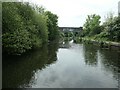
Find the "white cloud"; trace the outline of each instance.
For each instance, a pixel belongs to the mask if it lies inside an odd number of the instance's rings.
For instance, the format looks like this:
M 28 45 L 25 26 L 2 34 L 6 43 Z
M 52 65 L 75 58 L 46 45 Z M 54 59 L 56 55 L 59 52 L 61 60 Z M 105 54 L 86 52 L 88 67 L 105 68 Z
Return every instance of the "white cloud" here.
M 58 15 L 59 17 L 59 23 L 58 21 L 59 26 L 82 26 L 84 23 L 87 16 L 88 15 L 92 14 L 96 13 L 94 14 L 99 14 L 102 18 L 103 21 L 105 15 L 111 11 L 115 13 L 116 16 L 118 12 L 118 1 L 120 0 L 29 0 L 29 1 L 43 6 L 48 10 L 49 10 L 54 13 Z

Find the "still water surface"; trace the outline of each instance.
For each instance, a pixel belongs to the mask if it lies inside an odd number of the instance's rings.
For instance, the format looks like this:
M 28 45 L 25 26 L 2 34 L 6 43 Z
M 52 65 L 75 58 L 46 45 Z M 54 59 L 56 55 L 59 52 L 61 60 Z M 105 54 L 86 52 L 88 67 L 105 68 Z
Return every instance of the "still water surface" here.
M 120 63 L 119 62 L 120 56 L 119 58 L 120 53 L 116 51 L 101 49 L 99 47 L 89 44 L 90 45 L 84 44 L 77 44 L 70 42 L 68 42 L 60 44 L 53 42 L 48 45 L 44 45 L 44 47 L 40 49 L 30 52 L 22 56 L 16 57 L 3 57 L 3 88 L 27 87 L 38 88 L 117 88 L 118 86 L 118 82 L 119 78 L 118 76 L 118 72 L 120 68 L 118 67 Z

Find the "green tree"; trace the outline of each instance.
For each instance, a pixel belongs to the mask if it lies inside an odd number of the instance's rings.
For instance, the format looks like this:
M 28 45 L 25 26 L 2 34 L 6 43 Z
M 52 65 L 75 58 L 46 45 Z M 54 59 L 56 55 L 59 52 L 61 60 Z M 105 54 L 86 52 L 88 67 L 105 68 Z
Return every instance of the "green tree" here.
M 48 29 L 49 35 L 48 33 L 49 40 L 55 40 L 55 37 L 56 39 L 59 35 L 58 24 L 58 19 L 57 15 L 54 14 L 49 11 L 46 11 L 45 14 L 47 17 L 47 23 Z
M 3 25 L 2 28 L 3 31 L 2 36 L 3 34 L 2 38 L 3 44 L 2 42 L 3 46 L 3 51 L 14 54 L 16 53 L 17 54 L 25 52 L 27 49 L 31 49 L 32 45 L 31 47 L 31 41 L 29 37 L 29 34 L 25 28 L 24 23 L 22 20 L 21 15 L 20 16 L 17 12 L 20 10 L 16 7 L 16 3 L 6 2 L 8 3 L 3 3 L 2 6 L 2 22 L 3 20 L 2 25 Z
M 103 26 L 103 30 L 102 31 L 97 37 L 103 39 L 111 41 L 120 41 L 120 17 L 114 17 L 112 13 L 109 13 L 107 16 L 106 20 L 105 21 L 102 26 Z
M 20 54 L 24 52 L 27 52 L 25 51 L 33 48 L 40 47 L 41 47 L 43 43 L 47 42 L 48 40 L 48 34 L 47 23 L 47 19 L 45 15 L 39 12 L 32 6 L 28 3 L 9 2 L 4 2 L 2 6 L 3 10 L 2 11 L 3 17 L 2 19 L 3 23 L 2 21 L 3 28 L 2 26 L 3 32 L 2 36 L 3 46 L 3 52 L 6 52 L 10 54 Z
M 116 18 L 115 19 L 113 23 L 113 28 L 112 26 L 110 34 L 111 36 L 113 41 L 118 41 L 119 43 L 120 39 L 120 16 Z
M 98 15 L 94 14 L 92 15 L 88 15 L 88 16 L 84 25 L 84 29 L 83 32 L 85 36 L 87 35 L 88 36 L 92 36 L 100 33 L 101 32 L 100 25 L 100 18 L 102 18 Z

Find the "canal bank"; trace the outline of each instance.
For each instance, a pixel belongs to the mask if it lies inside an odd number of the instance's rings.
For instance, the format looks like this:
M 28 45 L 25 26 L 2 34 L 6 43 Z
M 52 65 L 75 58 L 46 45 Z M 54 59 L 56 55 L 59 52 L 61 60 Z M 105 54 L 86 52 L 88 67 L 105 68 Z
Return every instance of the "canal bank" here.
M 82 38 L 78 37 L 80 38 L 75 38 L 74 41 L 76 43 L 80 43 L 81 42 L 91 44 L 93 44 L 105 49 L 115 50 L 120 51 L 120 43 L 118 42 L 107 41 L 101 40 L 97 40 L 90 38 Z

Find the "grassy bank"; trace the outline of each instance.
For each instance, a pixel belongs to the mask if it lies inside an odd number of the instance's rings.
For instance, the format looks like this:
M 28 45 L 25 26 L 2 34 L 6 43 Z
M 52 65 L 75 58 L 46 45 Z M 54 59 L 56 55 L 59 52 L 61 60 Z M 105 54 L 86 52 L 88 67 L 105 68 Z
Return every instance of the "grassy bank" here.
M 84 38 L 80 37 L 76 37 L 74 40 L 75 43 L 80 43 L 81 42 L 85 43 L 92 44 L 99 46 L 102 48 L 109 49 L 116 50 L 120 51 L 120 42 L 116 42 L 103 40 L 101 39 L 102 40 L 98 39 L 94 39 L 93 37 L 82 37 Z

